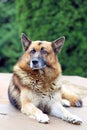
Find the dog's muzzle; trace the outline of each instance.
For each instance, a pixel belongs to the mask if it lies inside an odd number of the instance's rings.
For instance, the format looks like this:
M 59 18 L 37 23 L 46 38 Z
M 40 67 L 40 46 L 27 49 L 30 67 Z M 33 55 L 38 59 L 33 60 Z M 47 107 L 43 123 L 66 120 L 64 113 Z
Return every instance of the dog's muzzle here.
M 46 67 L 46 63 L 42 57 L 38 57 L 40 58 L 32 58 L 30 61 L 30 68 L 34 69 L 32 70 L 37 69 L 42 69 Z

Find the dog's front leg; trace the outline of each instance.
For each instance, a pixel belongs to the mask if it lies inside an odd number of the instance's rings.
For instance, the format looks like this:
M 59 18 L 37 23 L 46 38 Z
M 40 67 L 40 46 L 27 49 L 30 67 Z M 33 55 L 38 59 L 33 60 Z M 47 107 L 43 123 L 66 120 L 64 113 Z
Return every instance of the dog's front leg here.
M 20 96 L 21 104 L 21 109 L 22 113 L 26 114 L 35 119 L 39 122 L 42 123 L 49 123 L 49 117 L 45 114 L 33 104 L 32 99 L 32 93 L 30 99 L 27 94 L 29 94 L 29 91 L 27 89 L 23 89 L 21 92 L 21 98 Z
M 67 110 L 66 111 L 66 107 L 65 109 L 61 104 L 57 102 L 58 103 L 54 102 L 56 103 L 52 104 L 51 108 L 50 115 L 60 118 L 70 123 L 77 124 L 81 124 L 82 122 L 82 120 L 78 117 L 77 116 L 72 114 Z

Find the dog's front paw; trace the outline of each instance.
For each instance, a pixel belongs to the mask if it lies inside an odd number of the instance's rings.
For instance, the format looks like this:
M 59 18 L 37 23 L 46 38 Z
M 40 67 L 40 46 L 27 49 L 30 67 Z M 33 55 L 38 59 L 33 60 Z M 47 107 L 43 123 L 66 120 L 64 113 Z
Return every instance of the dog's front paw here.
M 43 114 L 38 115 L 37 117 L 37 121 L 41 123 L 49 123 L 49 117 L 47 115 L 42 113 Z
M 66 116 L 62 119 L 65 120 L 70 123 L 74 124 L 79 125 L 82 123 L 82 120 L 78 117 L 75 115 L 71 115 L 73 116 Z

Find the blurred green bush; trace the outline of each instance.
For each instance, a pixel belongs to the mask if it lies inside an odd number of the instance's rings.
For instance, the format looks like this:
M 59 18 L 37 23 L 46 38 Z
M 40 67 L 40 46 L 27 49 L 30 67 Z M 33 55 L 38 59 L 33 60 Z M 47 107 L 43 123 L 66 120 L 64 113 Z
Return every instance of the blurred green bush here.
M 87 77 L 87 71 L 86 73 L 87 67 L 87 15 L 87 1 L 85 0 L 77 0 L 79 1 L 73 0 L 69 1 L 69 0 L 41 0 L 37 1 L 33 0 L 15 0 L 8 0 L 5 2 L 0 2 L 0 30 L 1 30 L 0 37 L 0 71 L 3 72 L 12 72 L 12 68 L 13 66 L 16 62 L 18 58 L 21 54 L 22 50 L 20 42 L 20 36 L 21 32 L 23 32 L 27 34 L 32 40 L 45 40 L 52 41 L 63 35 L 67 38 L 66 39 L 64 47 L 61 53 L 58 57 L 61 64 L 62 64 L 63 74 L 70 75 L 78 75 Z

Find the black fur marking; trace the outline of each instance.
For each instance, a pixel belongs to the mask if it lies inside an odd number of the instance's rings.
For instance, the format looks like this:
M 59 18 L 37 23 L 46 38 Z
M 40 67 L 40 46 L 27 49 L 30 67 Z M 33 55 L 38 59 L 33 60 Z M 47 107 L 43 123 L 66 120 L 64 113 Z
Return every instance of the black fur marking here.
M 82 107 L 83 105 L 83 104 L 82 100 L 78 100 L 80 101 L 75 102 L 75 107 Z
M 8 97 L 10 102 L 13 106 L 19 110 L 21 109 L 16 100 L 17 99 L 15 99 L 11 96 L 10 89 L 8 89 Z
M 38 45 L 41 45 L 42 43 L 43 42 L 39 42 Z

